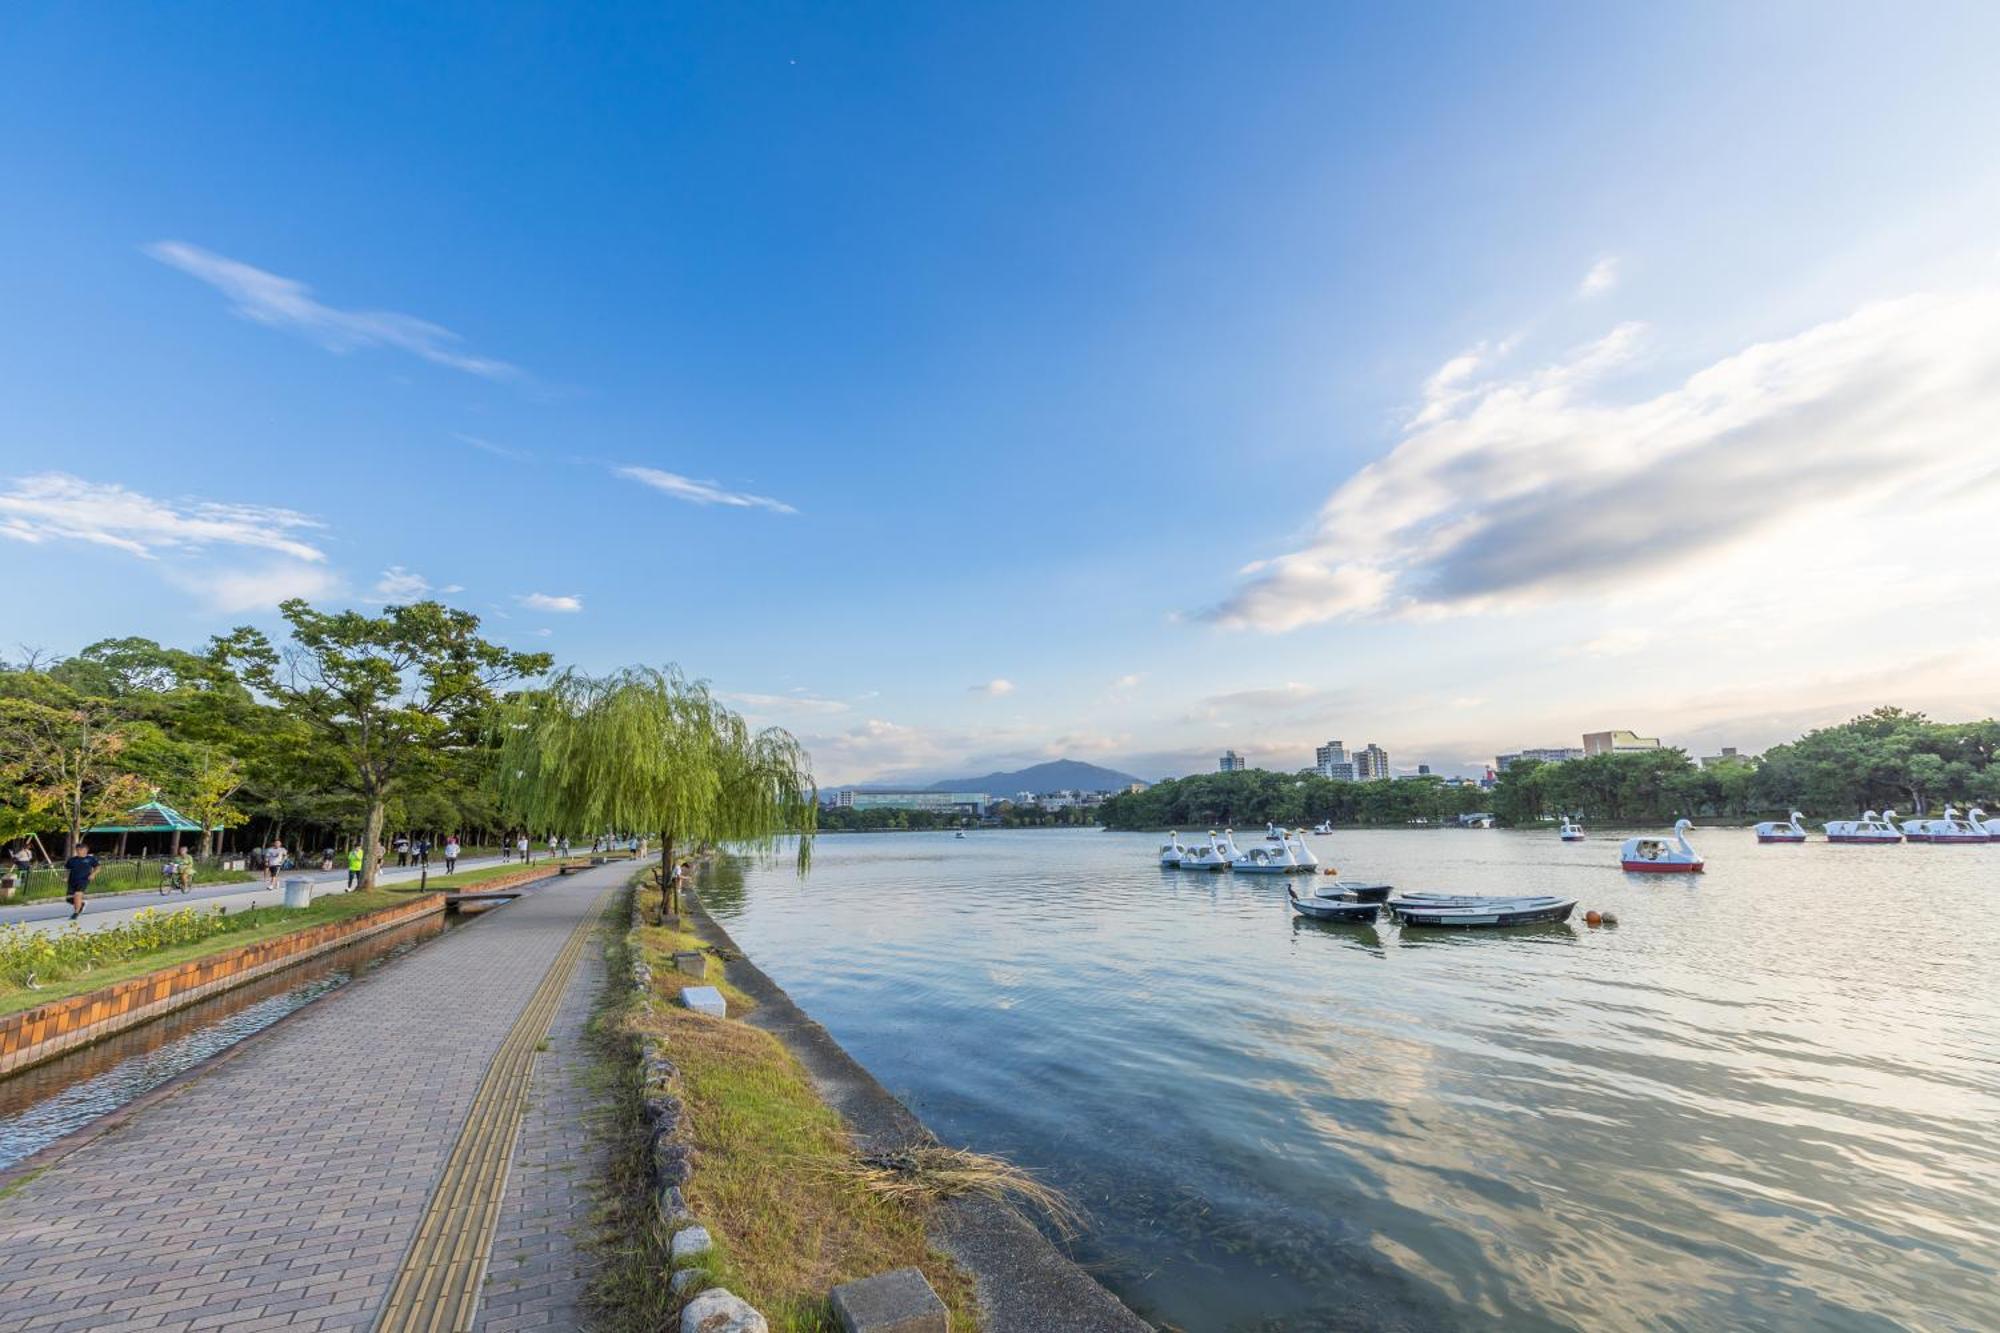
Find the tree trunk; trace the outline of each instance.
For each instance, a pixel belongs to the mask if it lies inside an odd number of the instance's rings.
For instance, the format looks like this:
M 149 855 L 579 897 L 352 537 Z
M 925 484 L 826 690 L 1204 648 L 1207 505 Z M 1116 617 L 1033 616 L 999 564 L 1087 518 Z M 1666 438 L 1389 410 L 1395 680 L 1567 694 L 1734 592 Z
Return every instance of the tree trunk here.
M 385 820 L 385 802 L 379 795 L 370 799 L 363 834 L 363 864 L 360 887 L 361 891 L 373 891 L 380 866 L 380 846 L 382 831 Z
M 661 836 L 662 858 L 661 874 L 662 904 L 663 916 L 678 915 L 679 911 L 678 895 L 672 875 L 672 860 L 673 840 L 671 834 L 663 832 Z

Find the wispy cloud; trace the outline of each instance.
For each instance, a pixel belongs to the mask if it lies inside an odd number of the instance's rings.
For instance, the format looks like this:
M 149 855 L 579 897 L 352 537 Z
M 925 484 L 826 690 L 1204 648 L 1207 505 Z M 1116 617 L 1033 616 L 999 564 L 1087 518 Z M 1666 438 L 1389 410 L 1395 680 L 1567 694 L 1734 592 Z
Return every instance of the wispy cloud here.
M 1240 588 L 1205 617 L 1224 627 L 1281 631 L 1340 617 L 1506 610 L 1585 593 L 1631 597 L 1714 558 L 1755 553 L 1766 571 L 1781 571 L 1825 544 L 1799 538 L 1805 524 L 1847 533 L 1907 527 L 1917 545 L 1946 502 L 1960 503 L 1996 478 L 1990 443 L 2000 430 L 2000 291 L 1883 300 L 1787 339 L 1755 345 L 1709 365 L 1668 391 L 1635 402 L 1607 401 L 1591 392 L 1604 375 L 1632 358 L 1644 329 L 1629 324 L 1539 370 L 1475 384 L 1464 379 L 1447 409 L 1414 423 L 1393 450 L 1339 486 L 1320 511 L 1317 536 L 1301 549 L 1244 567 Z
M 324 563 L 326 554 L 300 535 L 326 526 L 308 515 L 284 508 L 185 499 L 169 501 L 152 498 L 115 483 L 91 482 L 62 472 L 45 472 L 15 479 L 0 494 L 0 535 L 26 542 L 75 541 L 114 548 L 151 561 L 164 551 L 199 551 L 216 545 L 267 550 L 307 563 Z
M 577 613 L 583 611 L 583 603 L 580 595 L 554 595 L 538 592 L 518 595 L 515 600 L 523 607 L 534 610 L 557 613 Z
M 430 362 L 494 380 L 517 378 L 522 372 L 504 361 L 471 355 L 459 349 L 461 336 L 428 320 L 392 311 L 338 309 L 315 300 L 308 285 L 179 241 L 168 240 L 145 245 L 145 253 L 216 288 L 230 300 L 233 311 L 244 318 L 301 335 L 331 351 L 343 353 L 361 347 L 387 347 L 401 350 Z
M 776 716 L 795 715 L 812 715 L 825 716 L 842 714 L 851 711 L 851 705 L 844 700 L 819 696 L 807 692 L 795 691 L 784 694 L 775 694 L 751 692 L 722 692 L 721 698 L 752 713 Z
M 1617 285 L 1620 275 L 1618 258 L 1607 256 L 1596 261 L 1588 271 L 1578 287 L 1578 295 L 1587 298 L 1607 292 Z
M 210 571 L 196 577 L 176 575 L 173 581 L 196 595 L 198 599 L 214 611 L 229 614 L 272 609 L 289 598 L 322 599 L 337 595 L 343 587 L 340 575 L 321 566 L 280 561 L 263 569 Z
M 453 438 L 466 445 L 493 455 L 515 461 L 532 461 L 534 456 L 528 451 L 496 443 L 478 436 L 457 432 L 453 432 Z
M 372 588 L 372 596 L 367 600 L 385 603 L 405 603 L 421 599 L 431 591 L 431 585 L 425 577 L 397 564 L 386 569 Z
M 682 501 L 699 505 L 715 505 L 744 508 L 757 508 L 788 515 L 798 512 L 791 504 L 769 497 L 724 489 L 717 482 L 695 480 L 678 474 L 644 466 L 621 466 L 613 469 L 616 475 L 638 482 Z
M 968 691 L 995 697 L 1005 696 L 1013 693 L 1016 687 L 1012 681 L 1002 678 L 995 678 L 984 683 L 970 686 Z
M 1137 688 L 1143 681 L 1146 673 L 1127 673 L 1116 678 L 1113 682 L 1113 691 L 1121 693 L 1128 692 Z

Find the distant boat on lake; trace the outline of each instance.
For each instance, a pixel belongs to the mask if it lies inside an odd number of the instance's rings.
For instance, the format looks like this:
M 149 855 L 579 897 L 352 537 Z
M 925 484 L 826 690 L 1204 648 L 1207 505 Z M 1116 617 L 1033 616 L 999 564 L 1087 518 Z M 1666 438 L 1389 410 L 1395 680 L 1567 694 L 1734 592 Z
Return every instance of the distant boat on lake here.
M 1868 809 L 1859 820 L 1831 821 L 1823 825 L 1829 842 L 1852 844 L 1881 845 L 1901 842 L 1904 836 L 1894 821 L 1894 810 L 1879 813 Z
M 1586 838 L 1585 830 L 1580 823 L 1573 822 L 1569 816 L 1563 815 L 1558 832 L 1559 838 L 1564 841 L 1580 841 Z

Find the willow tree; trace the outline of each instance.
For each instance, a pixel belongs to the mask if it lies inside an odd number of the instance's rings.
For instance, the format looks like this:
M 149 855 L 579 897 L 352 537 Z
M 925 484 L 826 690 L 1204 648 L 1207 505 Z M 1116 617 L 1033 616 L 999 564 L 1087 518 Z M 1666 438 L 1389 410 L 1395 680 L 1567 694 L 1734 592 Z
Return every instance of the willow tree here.
M 677 670 L 636 667 L 600 677 L 567 670 L 542 689 L 520 697 L 503 713 L 499 778 L 505 809 L 539 831 L 563 833 L 650 833 L 660 838 L 662 911 L 679 911 L 671 870 L 677 851 L 717 843 L 770 852 L 782 835 L 797 833 L 799 873 L 808 867 L 818 799 L 808 756 L 796 739 L 783 729 L 752 730 L 742 717 L 719 702 L 703 682 L 690 682 Z

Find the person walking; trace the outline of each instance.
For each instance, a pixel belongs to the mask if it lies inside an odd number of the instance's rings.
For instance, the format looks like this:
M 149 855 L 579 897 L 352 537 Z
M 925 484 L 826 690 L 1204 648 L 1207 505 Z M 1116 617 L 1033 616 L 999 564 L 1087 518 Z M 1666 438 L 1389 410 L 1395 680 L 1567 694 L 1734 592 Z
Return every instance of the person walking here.
M 275 837 L 263 853 L 263 862 L 266 882 L 268 887 L 275 887 L 286 858 L 286 850 L 280 838 Z
M 347 877 L 346 886 L 349 891 L 355 889 L 361 882 L 364 859 L 364 851 L 357 843 L 347 854 Z
M 530 846 L 528 837 L 524 833 L 517 838 L 516 847 L 520 860 L 525 866 L 529 861 Z
M 461 848 L 456 833 L 448 836 L 443 848 L 447 874 L 454 873 L 457 860 L 459 859 Z
M 86 890 L 100 865 L 99 859 L 90 852 L 87 842 L 79 840 L 65 864 L 67 879 L 67 898 L 72 908 L 71 922 L 77 920 L 84 911 Z
M 409 863 L 409 856 L 411 849 L 411 843 L 409 837 L 399 835 L 394 841 L 398 867 L 406 867 Z

